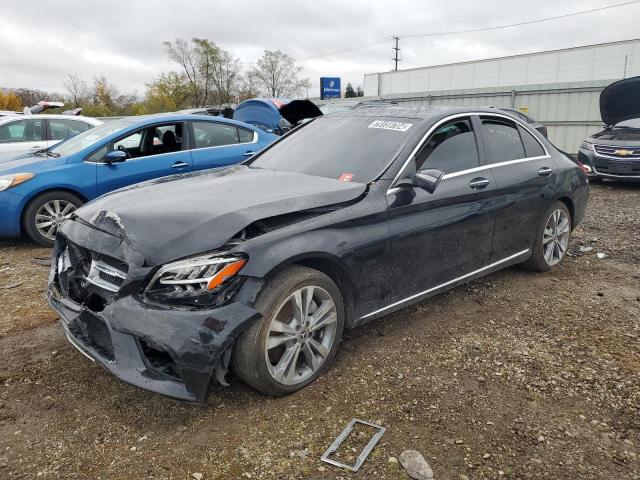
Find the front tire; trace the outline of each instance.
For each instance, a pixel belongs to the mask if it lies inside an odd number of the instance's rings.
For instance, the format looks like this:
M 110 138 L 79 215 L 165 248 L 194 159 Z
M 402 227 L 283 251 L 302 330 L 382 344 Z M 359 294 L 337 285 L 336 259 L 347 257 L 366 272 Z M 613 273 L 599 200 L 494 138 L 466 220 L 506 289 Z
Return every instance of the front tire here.
M 565 257 L 567 251 L 571 233 L 572 218 L 569 210 L 565 204 L 560 201 L 555 201 L 547 211 L 537 233 L 533 244 L 532 255 L 523 265 L 525 268 L 536 271 L 547 271 L 559 265 Z
M 83 201 L 77 196 L 65 191 L 55 190 L 54 191 L 46 192 L 38 196 L 31 201 L 26 208 L 23 217 L 23 230 L 30 239 L 41 246 L 49 247 L 53 245 L 57 231 L 62 222 L 71 216 L 74 211 L 83 204 Z
M 255 309 L 263 314 L 263 320 L 256 323 L 243 333 L 236 343 L 233 352 L 233 364 L 235 373 L 245 382 L 262 393 L 272 396 L 284 396 L 303 388 L 318 378 L 331 364 L 338 350 L 344 326 L 345 313 L 342 295 L 335 283 L 325 274 L 307 267 L 295 266 L 285 270 L 269 280 L 256 300 Z

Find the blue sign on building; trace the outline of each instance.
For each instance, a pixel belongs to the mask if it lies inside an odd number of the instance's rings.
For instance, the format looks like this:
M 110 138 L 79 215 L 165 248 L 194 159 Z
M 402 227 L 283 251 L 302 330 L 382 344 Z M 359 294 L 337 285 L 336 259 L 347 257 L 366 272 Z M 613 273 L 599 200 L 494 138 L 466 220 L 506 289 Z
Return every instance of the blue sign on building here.
M 341 98 L 341 93 L 340 78 L 332 77 L 320 77 L 320 98 L 323 99 L 337 98 Z

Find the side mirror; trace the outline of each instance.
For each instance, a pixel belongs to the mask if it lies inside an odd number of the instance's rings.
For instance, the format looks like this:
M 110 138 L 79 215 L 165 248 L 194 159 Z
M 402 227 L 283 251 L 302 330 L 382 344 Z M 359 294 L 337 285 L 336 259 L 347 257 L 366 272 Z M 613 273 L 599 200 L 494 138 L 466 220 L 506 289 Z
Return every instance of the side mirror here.
M 444 175 L 444 172 L 436 169 L 425 169 L 417 172 L 414 176 L 414 184 L 430 193 L 433 193 Z
M 395 185 L 398 187 L 418 187 L 430 193 L 433 193 L 440 182 L 444 174 L 442 171 L 435 169 L 425 169 L 413 174 L 413 175 L 402 180 Z
M 127 153 L 121 150 L 114 150 L 112 151 L 107 153 L 105 157 L 105 162 L 109 164 L 116 163 L 121 163 L 126 161 L 127 157 Z

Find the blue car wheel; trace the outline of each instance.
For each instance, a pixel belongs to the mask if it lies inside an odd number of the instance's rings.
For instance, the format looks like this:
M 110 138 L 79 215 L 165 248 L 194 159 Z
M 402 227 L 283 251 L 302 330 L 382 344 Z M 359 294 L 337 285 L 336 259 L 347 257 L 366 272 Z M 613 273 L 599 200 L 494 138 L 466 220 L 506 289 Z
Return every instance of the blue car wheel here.
M 28 237 L 36 243 L 43 246 L 52 246 L 54 242 L 57 231 L 62 222 L 71 216 L 72 213 L 84 203 L 79 197 L 68 192 L 60 190 L 54 190 L 39 195 L 30 202 L 24 211 L 23 220 L 23 228 Z

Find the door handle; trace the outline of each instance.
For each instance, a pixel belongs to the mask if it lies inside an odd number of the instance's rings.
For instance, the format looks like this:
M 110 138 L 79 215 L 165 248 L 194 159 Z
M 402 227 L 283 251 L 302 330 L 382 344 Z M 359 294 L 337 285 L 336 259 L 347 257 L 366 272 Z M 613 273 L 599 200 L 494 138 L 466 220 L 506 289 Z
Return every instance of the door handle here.
M 185 162 L 177 162 L 173 164 L 171 168 L 177 168 L 175 169 L 182 168 L 189 166 L 189 164 Z
M 252 151 L 247 151 L 247 152 L 243 154 L 243 156 L 248 157 L 252 156 L 256 154 L 256 152 Z
M 541 167 L 538 171 L 538 175 L 544 177 L 551 175 L 553 172 L 551 168 L 547 167 Z
M 482 189 L 486 188 L 489 184 L 491 180 L 484 178 L 475 178 L 470 181 L 469 186 L 470 187 L 474 189 Z

